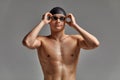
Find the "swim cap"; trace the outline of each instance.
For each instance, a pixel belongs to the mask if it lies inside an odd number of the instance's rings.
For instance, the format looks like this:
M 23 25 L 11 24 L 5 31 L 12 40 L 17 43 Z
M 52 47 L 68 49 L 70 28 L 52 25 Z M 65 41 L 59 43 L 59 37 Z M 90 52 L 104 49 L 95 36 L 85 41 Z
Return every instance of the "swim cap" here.
M 62 14 L 66 16 L 66 13 L 64 9 L 60 7 L 54 7 L 54 8 L 50 10 L 50 12 L 52 15 L 57 14 Z

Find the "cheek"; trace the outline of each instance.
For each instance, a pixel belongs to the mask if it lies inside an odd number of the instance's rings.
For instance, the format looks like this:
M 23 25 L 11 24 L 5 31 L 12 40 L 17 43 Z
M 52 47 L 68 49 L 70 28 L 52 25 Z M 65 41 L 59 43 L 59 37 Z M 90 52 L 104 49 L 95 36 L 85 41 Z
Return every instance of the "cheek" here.
M 62 23 L 63 26 L 65 26 L 65 23 Z
M 52 21 L 48 24 L 50 24 L 50 26 L 56 26 L 58 23 L 54 21 Z M 65 26 L 65 22 L 61 22 L 59 23 L 61 26 Z
M 54 26 L 56 24 L 53 22 L 48 23 L 51 25 L 49 26 Z

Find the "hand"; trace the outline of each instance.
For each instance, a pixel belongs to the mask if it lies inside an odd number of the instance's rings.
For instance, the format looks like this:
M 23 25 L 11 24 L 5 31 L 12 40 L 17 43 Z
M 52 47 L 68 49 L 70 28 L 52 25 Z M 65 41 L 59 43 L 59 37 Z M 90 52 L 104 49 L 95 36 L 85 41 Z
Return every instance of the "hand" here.
M 46 12 L 42 17 L 43 22 L 46 24 L 48 24 L 51 20 L 51 18 L 52 14 L 48 12 Z
M 72 13 L 70 13 L 66 16 L 66 22 L 69 26 L 73 27 L 76 23 L 75 18 Z M 67 19 L 70 19 L 69 22 Z

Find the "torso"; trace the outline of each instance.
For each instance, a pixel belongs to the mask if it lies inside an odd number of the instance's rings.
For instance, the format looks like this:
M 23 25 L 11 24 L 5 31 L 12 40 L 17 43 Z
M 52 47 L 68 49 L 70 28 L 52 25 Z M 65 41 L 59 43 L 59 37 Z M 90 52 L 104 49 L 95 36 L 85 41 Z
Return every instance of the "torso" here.
M 57 41 L 53 39 L 48 36 L 42 39 L 42 43 L 40 47 L 37 49 L 38 53 L 38 58 L 39 56 L 40 63 L 42 67 L 44 75 L 44 80 L 76 80 L 76 69 L 79 56 L 80 48 L 78 45 L 78 41 L 73 36 L 69 36 L 64 39 L 65 40 Z

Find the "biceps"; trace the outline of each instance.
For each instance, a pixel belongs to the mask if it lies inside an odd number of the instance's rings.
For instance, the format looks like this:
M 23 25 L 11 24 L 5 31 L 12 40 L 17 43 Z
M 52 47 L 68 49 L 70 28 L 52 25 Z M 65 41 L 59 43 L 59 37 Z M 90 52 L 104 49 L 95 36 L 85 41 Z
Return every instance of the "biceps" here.
M 32 47 L 33 48 L 35 48 L 40 47 L 41 43 L 41 41 L 37 39 L 36 39 L 33 44 Z
M 94 47 L 93 47 L 87 44 L 86 41 L 83 40 L 80 45 L 80 47 L 86 50 L 90 50 L 96 48 Z
M 87 50 L 88 48 L 88 46 L 84 40 L 80 42 L 80 47 Z
M 26 47 L 28 47 L 30 49 L 34 49 L 40 47 L 41 43 L 40 41 L 36 39 L 33 44 L 26 45 Z
M 78 37 L 79 47 L 84 49 L 88 49 L 88 46 L 84 39 L 80 34 Z

